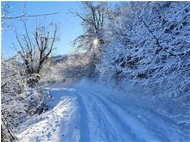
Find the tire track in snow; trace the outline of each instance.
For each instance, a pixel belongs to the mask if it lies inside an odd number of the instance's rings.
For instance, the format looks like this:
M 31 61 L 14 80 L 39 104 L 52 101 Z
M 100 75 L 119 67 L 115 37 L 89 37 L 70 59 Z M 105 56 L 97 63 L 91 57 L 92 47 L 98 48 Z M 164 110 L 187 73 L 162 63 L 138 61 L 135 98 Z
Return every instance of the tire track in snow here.
M 93 109 L 91 111 L 98 121 L 98 122 L 100 125 L 100 127 L 103 131 L 104 135 L 104 139 L 109 142 L 109 141 L 114 140 L 119 140 L 119 138 L 114 134 L 113 133 L 111 130 L 113 130 L 113 126 L 112 128 L 104 113 L 102 109 L 96 104 L 99 102 L 95 101 L 94 102 L 94 98 L 93 100 L 91 95 L 91 97 L 88 96 L 88 100 L 93 107 Z
M 112 139 L 108 139 L 108 141 L 121 141 L 126 140 L 124 141 L 129 141 L 133 140 L 134 142 L 134 134 L 130 131 L 127 132 L 125 131 L 130 129 L 123 125 L 123 124 L 114 114 L 113 116 L 113 111 L 111 111 L 109 107 L 108 107 L 99 99 L 97 97 L 91 96 L 92 101 L 93 99 L 94 104 L 98 103 L 99 106 L 96 105 L 99 109 L 98 113 L 102 112 L 100 113 L 103 115 L 101 115 L 104 119 L 105 117 L 104 125 L 108 127 L 107 130 L 109 130 L 109 132 L 112 136 Z
M 114 139 L 110 139 L 109 142 L 110 140 L 119 141 L 144 141 L 143 139 L 138 137 L 138 135 L 136 135 L 126 123 L 119 117 L 118 116 L 114 110 L 113 110 L 101 99 L 92 93 L 90 94 L 91 98 L 95 98 L 92 100 L 96 103 L 100 106 L 102 107 L 97 107 L 102 110 L 103 117 L 107 118 L 105 122 L 104 121 L 104 125 L 106 125 L 112 128 L 112 131 L 109 132 L 112 133 Z M 99 110 L 98 114 L 100 112 Z M 108 116 L 106 115 L 109 114 Z M 109 128 L 108 129 L 109 131 Z
M 86 98 L 85 102 L 89 102 L 93 108 L 90 110 L 89 108 L 88 112 L 93 112 L 93 113 L 102 129 L 107 130 L 105 131 L 104 131 L 107 141 L 128 141 L 133 141 L 137 140 L 139 141 L 143 141 L 143 139 L 139 138 L 136 134 L 132 132 L 130 128 L 118 117 L 117 116 L 112 109 L 108 106 L 100 99 L 94 95 L 92 95 L 92 93 L 85 90 L 85 92 L 89 92 L 84 94 L 84 91 L 81 92 L 83 99 Z
M 104 117 L 103 116 L 102 112 L 97 106 L 91 99 L 90 100 L 88 96 L 88 100 L 92 106 L 92 108 L 90 112 L 91 112 L 94 117 L 92 118 L 94 119 L 98 122 L 99 126 L 98 125 L 98 129 L 101 129 L 101 133 L 102 132 L 100 136 L 101 138 L 105 140 L 111 138 L 109 137 L 113 137 L 110 132 L 109 134 L 107 131 L 104 131 L 107 129 L 104 122 L 106 121 Z M 98 117 L 98 113 L 99 115 L 101 117 Z M 96 133 L 98 133 L 97 131 L 96 129 Z
M 149 130 L 152 135 L 153 136 L 156 138 L 157 137 L 160 139 L 167 141 L 176 141 L 176 138 L 178 138 L 177 142 L 178 141 L 186 141 L 185 138 L 185 136 L 181 130 L 180 132 L 178 125 L 171 119 L 167 117 L 157 113 L 149 109 L 142 107 L 137 107 L 136 105 L 132 106 L 122 107 L 122 105 L 118 105 L 115 101 L 114 103 L 115 100 L 112 100 L 103 94 L 99 93 L 95 91 L 94 92 L 90 91 L 88 92 L 90 92 L 104 101 L 106 101 L 105 104 L 109 104 L 110 101 L 115 106 L 128 114 L 134 118 L 134 120 L 141 122 L 142 126 L 148 130 Z M 168 124 L 170 124 L 170 127 L 168 127 Z M 102 94 L 98 96 L 97 95 L 97 94 Z M 150 131 L 151 130 L 153 130 L 153 132 Z M 148 123 L 148 125 L 145 124 Z M 125 108 L 127 109 L 124 109 Z M 138 115 L 139 114 L 141 115 Z M 156 119 L 153 119 L 154 118 Z
M 80 121 L 81 125 L 80 130 L 81 137 L 80 138 L 80 142 L 85 142 L 83 141 L 88 142 L 90 141 L 89 134 L 89 128 L 88 124 L 89 120 L 88 117 L 87 113 L 88 114 L 82 98 L 80 94 L 79 93 L 75 93 L 77 94 L 78 102 L 79 100 L 80 114 Z
M 91 125 L 88 126 L 86 125 L 82 127 L 85 129 L 88 127 L 88 132 L 89 136 L 91 136 L 92 141 L 96 139 L 101 138 L 97 141 L 107 141 L 107 139 L 109 136 L 109 135 L 106 130 L 105 126 L 102 120 L 98 117 L 96 116 L 102 112 L 98 111 L 94 105 L 94 103 L 88 99 L 86 95 L 84 95 L 84 93 L 79 92 L 77 93 L 79 98 L 79 103 L 83 102 L 85 103 L 81 105 L 84 106 L 85 104 L 86 114 L 81 116 L 85 116 L 85 117 L 81 117 L 81 119 L 85 120 L 86 120 L 86 121 L 86 123 L 84 121 L 85 125 L 87 123 L 90 124 L 89 123 L 94 125 L 95 124 L 94 121 L 96 121 L 96 124 L 100 125 L 96 127 Z M 100 131 L 97 130 L 96 136 L 94 137 L 90 135 L 90 131 L 91 132 L 95 129 L 97 128 L 102 130 Z M 82 138 L 84 139 L 80 139 L 83 141 L 88 142 L 87 138 Z M 81 135 L 82 133 L 86 133 L 86 131 L 83 131 L 83 128 L 81 131 Z M 90 119 L 89 117 L 88 122 L 86 119 L 86 116 L 87 117 L 90 116 Z M 91 128 L 89 131 L 89 127 Z M 102 131 L 103 130 L 105 131 Z
M 127 131 L 128 133 L 129 131 L 133 139 L 133 142 L 135 137 L 135 141 L 150 141 L 150 139 L 158 141 L 161 139 L 162 139 L 166 141 L 171 141 L 168 138 L 163 135 L 162 137 L 157 138 L 151 131 L 147 129 L 145 124 L 138 118 L 129 112 L 125 110 L 118 105 L 109 100 L 105 97 L 104 97 L 102 93 L 101 97 L 97 95 L 98 94 L 91 91 L 87 90 L 85 91 L 87 91 L 93 95 L 101 101 L 101 102 L 99 103 L 104 104 L 104 108 L 108 108 L 112 115 L 112 117 L 115 116 L 117 121 L 118 120 L 121 121 L 123 125 Z M 112 104 L 111 107 L 106 104 Z M 142 132 L 144 134 L 141 136 Z M 132 125 L 136 125 L 135 127 Z M 125 116 L 126 118 L 126 119 L 124 118 Z M 112 111 L 115 110 L 117 111 Z

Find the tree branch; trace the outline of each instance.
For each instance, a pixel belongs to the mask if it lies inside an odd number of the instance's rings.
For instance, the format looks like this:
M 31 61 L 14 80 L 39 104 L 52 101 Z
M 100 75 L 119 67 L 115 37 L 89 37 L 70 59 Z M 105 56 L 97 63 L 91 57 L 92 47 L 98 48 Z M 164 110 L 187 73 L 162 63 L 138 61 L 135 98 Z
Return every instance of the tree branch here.
M 11 17 L 2 16 L 1 19 L 4 20 L 11 20 L 25 18 L 32 18 L 45 16 L 49 16 L 58 14 L 60 12 L 56 12 L 54 13 L 41 14 L 33 15 L 23 15 Z
M 162 50 L 166 52 L 167 53 L 168 53 L 172 56 L 176 56 L 176 55 L 166 50 L 166 49 L 162 47 L 158 39 L 154 34 L 153 31 L 151 31 L 147 24 L 141 19 L 141 21 L 142 21 L 144 25 L 153 37 L 155 39 L 156 43 L 160 48 L 160 50 Z

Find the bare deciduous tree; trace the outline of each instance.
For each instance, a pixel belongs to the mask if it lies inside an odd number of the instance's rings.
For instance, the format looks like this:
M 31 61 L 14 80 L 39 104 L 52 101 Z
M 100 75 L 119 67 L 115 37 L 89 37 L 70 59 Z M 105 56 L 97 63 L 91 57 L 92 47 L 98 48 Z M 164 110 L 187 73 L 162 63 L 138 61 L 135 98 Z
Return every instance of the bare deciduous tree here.
M 57 25 L 53 25 L 54 27 L 55 28 L 51 31 L 49 30 L 48 32 L 47 27 L 43 26 L 38 26 L 36 27 L 34 32 L 33 37 L 29 34 L 26 23 L 24 22 L 25 33 L 21 36 L 18 35 L 16 31 L 16 37 L 18 42 L 20 46 L 20 49 L 17 48 L 17 51 L 21 57 L 26 67 L 26 71 L 28 74 L 32 74 L 35 73 L 39 74 L 42 67 L 45 62 L 48 58 L 52 52 L 54 45 L 55 42 L 57 38 L 57 29 L 58 31 Z

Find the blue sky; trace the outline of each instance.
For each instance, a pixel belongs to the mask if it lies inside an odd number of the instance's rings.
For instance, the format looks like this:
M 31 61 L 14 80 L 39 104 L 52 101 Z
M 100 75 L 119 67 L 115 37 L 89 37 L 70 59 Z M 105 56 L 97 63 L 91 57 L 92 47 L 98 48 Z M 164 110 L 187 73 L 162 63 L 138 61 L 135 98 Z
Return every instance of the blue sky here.
M 48 23 L 53 22 L 58 24 L 59 30 L 58 36 L 60 40 L 58 41 L 56 45 L 56 49 L 54 52 L 55 55 L 66 54 L 73 50 L 72 43 L 72 41 L 78 36 L 82 33 L 81 20 L 70 13 L 70 11 L 80 11 L 81 7 L 80 2 L 69 2 L 65 1 L 63 2 L 9 2 L 9 4 L 13 7 L 9 10 L 14 13 L 10 14 L 16 15 L 20 15 L 21 13 L 21 6 L 24 7 L 25 10 L 28 15 L 58 12 L 60 13 L 56 15 L 47 16 L 46 18 L 42 17 L 38 18 L 37 19 L 41 23 Z M 18 47 L 18 44 L 15 37 L 15 33 L 11 30 L 6 30 L 6 28 L 4 28 L 2 34 L 2 52 L 6 55 L 11 56 L 15 54 L 15 52 L 13 48 L 12 50 L 13 45 L 17 47 Z M 23 32 L 23 23 L 17 20 L 6 20 L 8 21 L 4 21 L 5 25 L 13 24 L 16 26 L 18 33 L 22 34 Z M 31 18 L 27 21 L 27 25 L 30 30 L 29 32 L 32 32 L 34 27 L 35 27 L 36 19 L 36 18 Z

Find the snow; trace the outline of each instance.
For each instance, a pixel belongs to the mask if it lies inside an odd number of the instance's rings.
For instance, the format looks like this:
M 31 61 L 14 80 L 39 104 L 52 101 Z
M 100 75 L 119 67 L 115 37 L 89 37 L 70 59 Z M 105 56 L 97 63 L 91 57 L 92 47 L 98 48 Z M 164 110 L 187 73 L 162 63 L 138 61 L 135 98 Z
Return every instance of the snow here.
M 7 141 L 13 139 L 15 133 L 19 141 L 24 142 L 36 141 L 37 142 L 52 141 L 69 142 L 82 141 L 86 142 L 93 141 L 133 141 L 162 141 L 167 142 L 190 141 L 190 50 L 190 2 L 134 2 L 119 2 L 113 7 L 106 2 L 87 2 L 83 3 L 85 11 L 79 11 L 78 15 L 82 20 L 83 34 L 76 38 L 74 42 L 74 46 L 78 47 L 75 52 L 69 55 L 62 55 L 49 58 L 40 70 L 40 76 L 37 74 L 30 74 L 28 73 L 38 67 L 35 61 L 39 55 L 31 56 L 25 51 L 21 59 L 19 54 L 9 59 L 3 59 L 2 66 L 2 93 L 2 140 Z M 29 66 L 22 66 L 27 59 Z M 23 42 L 27 45 L 28 39 L 23 38 Z M 86 79 L 80 80 L 88 76 L 91 80 Z M 44 46 L 44 37 L 41 44 Z
M 108 82 L 111 80 L 115 80 L 119 82 L 118 84 L 123 86 L 122 81 L 130 80 L 132 83 L 137 84 L 150 89 L 158 96 L 171 98 L 185 96 L 189 96 L 188 89 L 189 91 L 189 69 L 190 71 L 189 59 L 190 51 L 189 53 L 190 25 L 190 19 L 189 15 L 190 11 L 190 2 L 128 2 L 130 3 L 123 2 L 110 14 L 114 17 L 110 20 L 108 20 L 109 25 L 108 29 L 111 33 L 109 41 L 110 42 L 103 47 L 103 54 L 96 69 L 99 71 L 101 79 Z
M 41 115 L 36 116 L 36 121 L 18 134 L 17 133 L 18 141 L 28 141 L 41 142 L 52 141 L 59 142 L 70 141 L 74 142 L 83 141 L 81 142 L 90 141 L 109 141 L 160 141 L 189 141 L 190 139 L 188 130 L 190 128 L 186 128 L 182 125 L 178 125 L 175 120 L 158 112 L 152 108 L 153 104 L 153 101 L 147 97 L 139 97 L 138 93 L 141 93 L 137 88 L 134 92 L 133 88 L 129 87 L 122 94 L 121 90 L 117 90 L 98 83 L 94 83 L 85 79 L 77 83 L 68 85 L 60 84 L 46 86 L 46 89 L 53 98 L 48 103 L 49 110 Z

